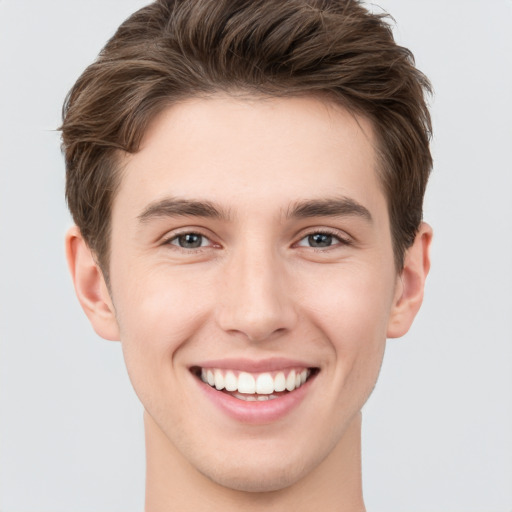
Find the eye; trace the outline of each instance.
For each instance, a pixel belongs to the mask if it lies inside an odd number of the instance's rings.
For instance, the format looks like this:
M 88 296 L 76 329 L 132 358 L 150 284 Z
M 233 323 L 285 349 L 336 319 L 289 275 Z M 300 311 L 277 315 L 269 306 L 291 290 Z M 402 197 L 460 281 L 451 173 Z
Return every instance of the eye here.
M 325 232 L 316 232 L 308 235 L 303 238 L 299 241 L 297 245 L 301 247 L 308 247 L 315 248 L 319 249 L 332 247 L 338 245 L 348 245 L 350 242 L 335 235 L 331 233 Z
M 191 232 L 187 233 L 180 234 L 172 238 L 168 242 L 169 244 L 177 246 L 184 249 L 195 249 L 211 245 L 210 240 L 206 237 L 198 233 Z

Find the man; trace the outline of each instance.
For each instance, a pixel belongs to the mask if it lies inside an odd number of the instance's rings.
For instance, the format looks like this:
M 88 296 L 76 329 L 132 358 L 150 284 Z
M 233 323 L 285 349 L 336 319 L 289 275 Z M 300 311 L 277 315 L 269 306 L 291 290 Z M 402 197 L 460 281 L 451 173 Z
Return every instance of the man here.
M 66 101 L 62 131 L 67 170 L 66 197 L 76 224 L 66 236 L 68 260 L 78 298 L 98 335 L 121 342 L 130 379 L 145 409 L 147 462 L 146 511 L 229 510 L 363 511 L 360 451 L 361 409 L 376 383 L 387 337 L 399 337 L 408 330 L 420 306 L 429 263 L 430 227 L 421 221 L 423 195 L 432 163 L 429 150 L 430 120 L 424 97 L 430 83 L 414 66 L 411 53 L 395 44 L 386 21 L 351 0 L 256 0 L 237 2 L 225 0 L 158 1 L 140 10 L 123 23 L 96 60 L 77 81 Z

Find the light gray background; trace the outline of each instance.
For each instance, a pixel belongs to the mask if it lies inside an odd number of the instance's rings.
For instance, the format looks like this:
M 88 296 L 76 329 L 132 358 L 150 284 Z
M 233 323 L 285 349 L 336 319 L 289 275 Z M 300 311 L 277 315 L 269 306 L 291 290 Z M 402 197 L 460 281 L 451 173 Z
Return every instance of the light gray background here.
M 397 23 L 396 38 L 415 52 L 418 66 L 429 75 L 437 91 L 433 103 L 435 167 L 426 202 L 426 218 L 434 227 L 433 265 L 422 311 L 407 337 L 389 342 L 378 387 L 365 408 L 363 464 L 365 494 L 369 512 L 512 512 L 512 170 L 511 166 L 512 0 L 383 0 L 378 4 L 393 14 Z M 145 0 L 0 0 L 0 496 L 1 512 L 134 512 L 143 510 L 144 462 L 141 409 L 126 377 L 119 344 L 100 340 L 92 331 L 75 298 L 64 260 L 63 236 L 70 223 L 63 197 L 64 170 L 59 148 L 60 109 L 64 96 L 85 66 L 90 63 L 120 22 Z

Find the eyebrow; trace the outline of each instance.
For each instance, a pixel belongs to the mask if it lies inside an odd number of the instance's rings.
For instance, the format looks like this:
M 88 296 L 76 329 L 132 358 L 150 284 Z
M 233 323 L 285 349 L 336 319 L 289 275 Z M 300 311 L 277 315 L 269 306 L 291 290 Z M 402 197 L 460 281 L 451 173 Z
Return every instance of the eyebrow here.
M 370 223 L 374 222 L 372 216 L 368 209 L 353 199 L 344 196 L 333 198 L 319 199 L 300 201 L 293 204 L 288 210 L 286 216 L 290 218 L 297 218 L 302 219 L 316 217 L 333 217 L 356 216 L 361 217 Z
M 146 222 L 154 218 L 185 216 L 190 216 L 225 220 L 229 218 L 228 212 L 221 210 L 212 203 L 208 201 L 170 198 L 165 198 L 165 199 L 152 203 L 146 207 L 142 213 L 138 217 L 139 221 Z
M 330 217 L 359 216 L 371 223 L 373 219 L 368 209 L 353 199 L 344 197 L 315 199 L 295 202 L 287 210 L 286 217 L 302 219 L 316 217 Z M 166 198 L 150 204 L 138 217 L 139 221 L 144 223 L 154 218 L 185 216 L 208 218 L 227 220 L 230 216 L 228 212 L 219 208 L 209 201 L 172 198 Z

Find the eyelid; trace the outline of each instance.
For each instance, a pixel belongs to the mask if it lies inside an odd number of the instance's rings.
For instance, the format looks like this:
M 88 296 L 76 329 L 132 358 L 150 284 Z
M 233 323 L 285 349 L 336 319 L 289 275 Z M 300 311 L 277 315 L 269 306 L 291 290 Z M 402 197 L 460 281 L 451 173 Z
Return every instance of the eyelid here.
M 219 243 L 214 241 L 212 234 L 207 234 L 205 229 L 193 226 L 188 226 L 176 229 L 168 233 L 161 238 L 161 245 L 171 245 L 176 248 L 187 252 L 204 250 L 213 247 L 219 248 L 223 246 Z M 338 243 L 326 248 L 319 248 L 309 247 L 312 249 L 323 251 L 342 246 L 353 245 L 354 241 L 351 236 L 346 233 L 334 228 L 322 227 L 313 227 L 303 231 L 297 236 L 296 241 L 291 245 L 302 247 L 297 245 L 302 241 L 309 236 L 316 234 L 322 234 L 329 235 L 338 240 Z M 171 244 L 171 242 L 186 234 L 196 234 L 202 236 L 210 242 L 207 246 L 204 246 L 193 249 L 185 249 L 176 244 Z
M 338 243 L 334 244 L 331 246 L 325 248 L 321 248 L 309 247 L 315 250 L 324 251 L 335 248 L 341 246 L 345 246 L 352 245 L 354 242 L 352 238 L 347 234 L 338 230 L 332 228 L 322 227 L 317 228 L 310 228 L 306 231 L 300 234 L 297 241 L 292 245 L 300 247 L 308 247 L 306 246 L 299 245 L 300 242 L 312 235 L 317 234 L 322 234 L 331 236 L 337 239 Z
M 201 228 L 197 228 L 193 226 L 187 226 L 189 227 L 179 228 L 174 230 L 168 233 L 162 237 L 161 242 L 162 245 L 168 245 L 180 250 L 188 252 L 198 251 L 207 249 L 213 247 L 222 247 L 219 243 L 213 241 L 212 236 L 205 233 L 205 230 Z M 197 248 L 189 249 L 183 248 L 176 244 L 170 243 L 175 240 L 179 237 L 188 234 L 195 234 L 200 236 L 206 239 L 210 242 L 207 246 L 201 246 Z
M 181 249 L 192 250 L 202 249 L 211 245 L 211 241 L 206 237 L 198 233 L 186 233 L 184 234 L 175 236 L 171 238 L 168 242 L 168 244 L 175 246 Z M 180 239 L 185 236 L 186 237 L 188 235 L 193 235 L 200 239 L 201 243 L 198 247 L 182 247 L 180 244 Z

